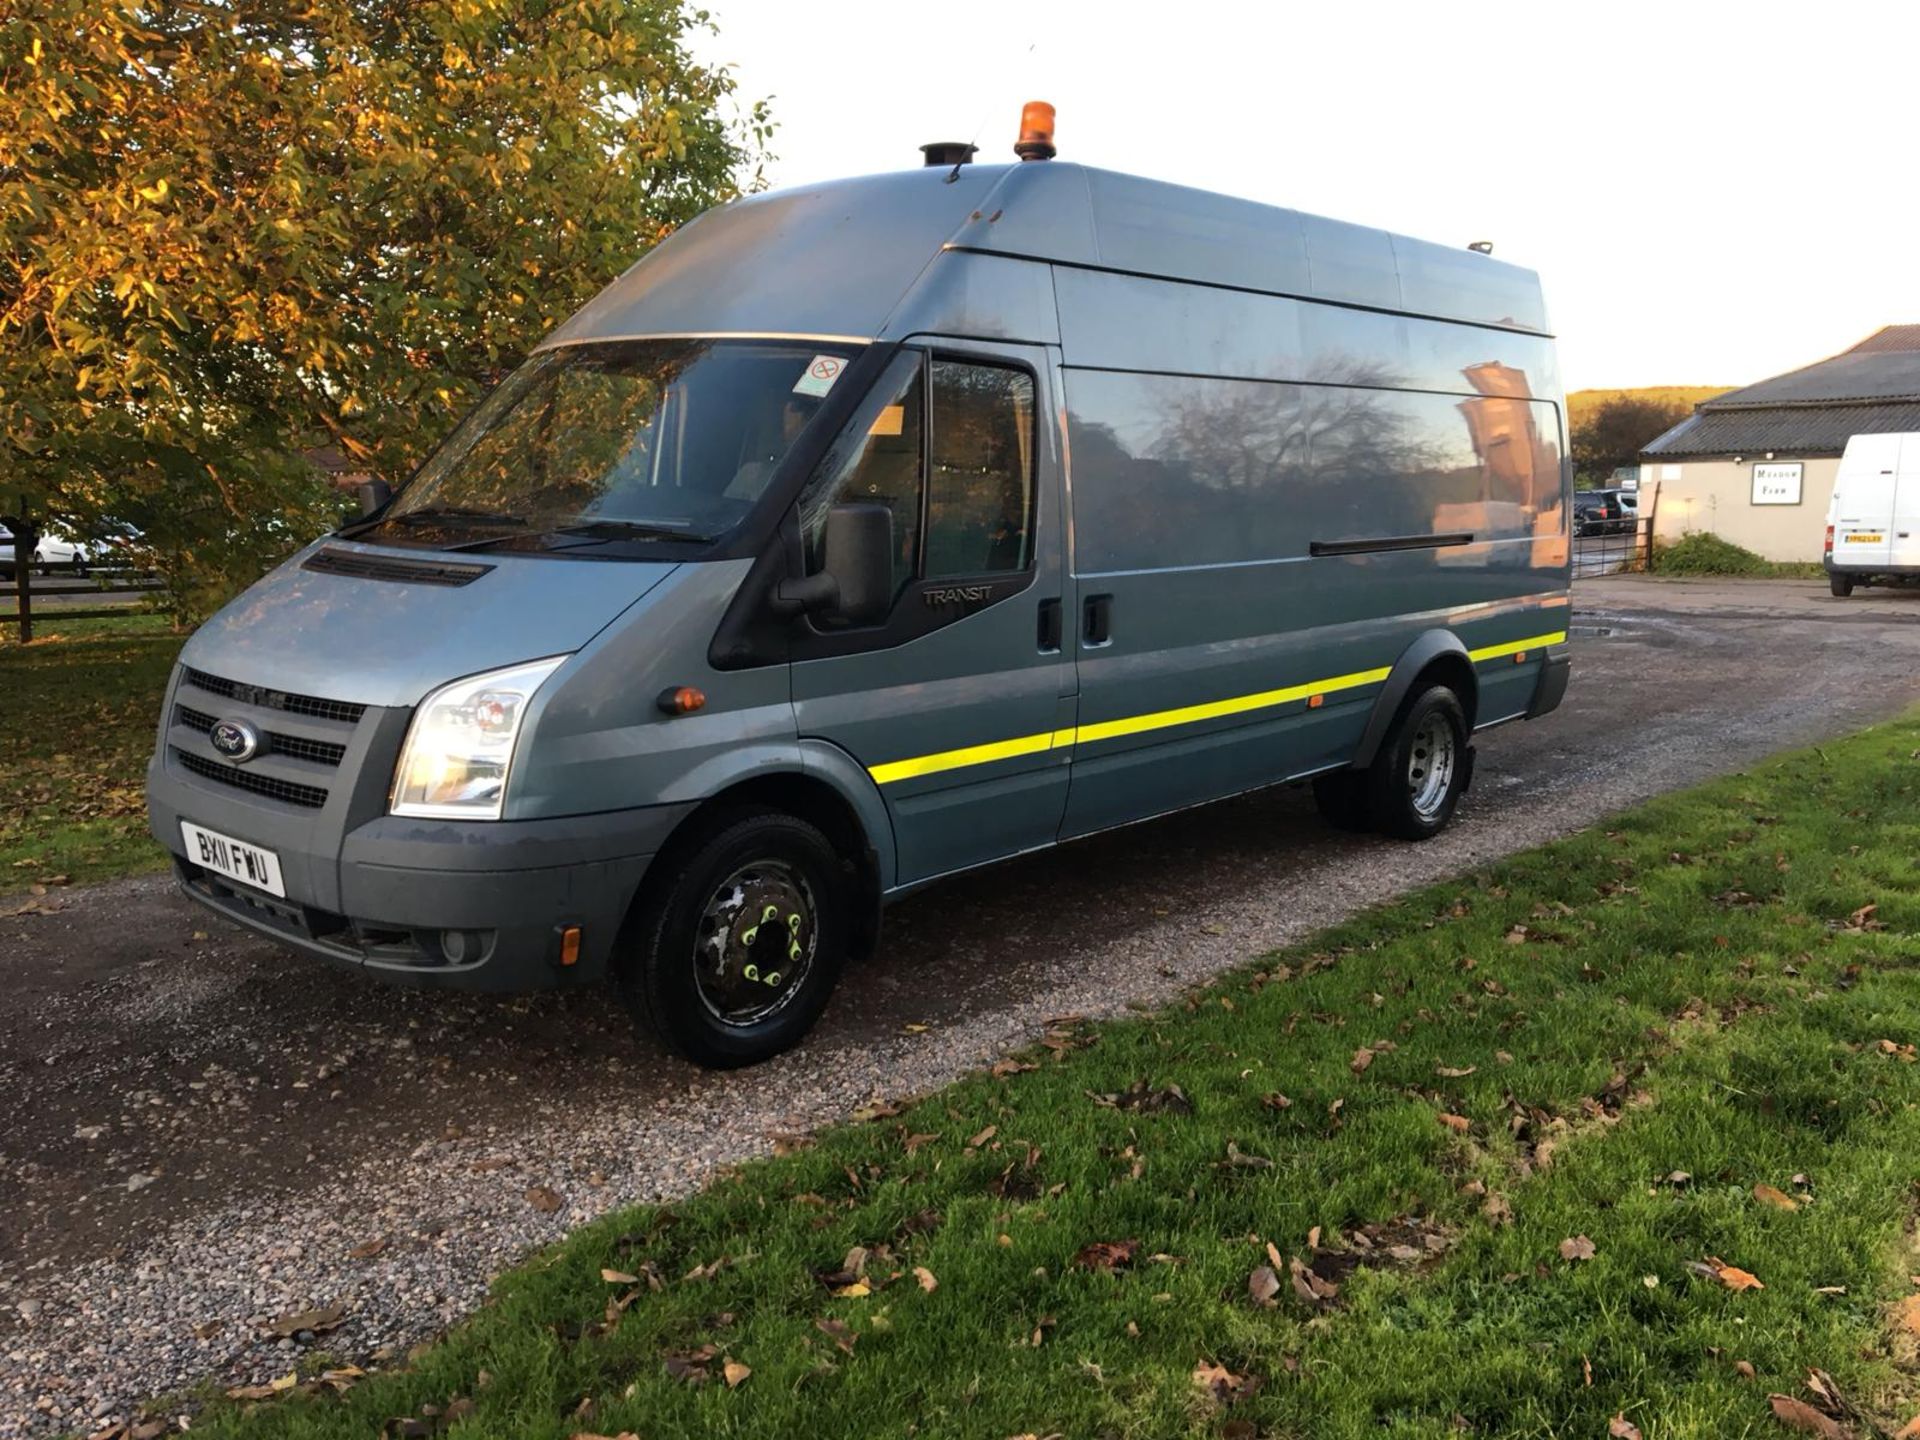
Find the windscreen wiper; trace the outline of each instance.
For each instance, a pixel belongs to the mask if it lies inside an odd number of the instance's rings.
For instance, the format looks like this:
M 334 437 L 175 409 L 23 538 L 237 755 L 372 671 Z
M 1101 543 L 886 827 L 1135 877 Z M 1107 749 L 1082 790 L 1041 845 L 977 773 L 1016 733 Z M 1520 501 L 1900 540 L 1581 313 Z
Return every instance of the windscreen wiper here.
M 585 537 L 591 540 L 607 540 L 625 538 L 663 538 L 698 543 L 710 541 L 712 536 L 670 524 L 611 518 L 600 518 L 551 528 L 549 533 Z
M 426 507 L 385 518 L 382 523 L 408 525 L 455 521 L 471 521 L 523 528 L 529 523 L 525 517 L 506 513 L 473 508 L 453 507 Z

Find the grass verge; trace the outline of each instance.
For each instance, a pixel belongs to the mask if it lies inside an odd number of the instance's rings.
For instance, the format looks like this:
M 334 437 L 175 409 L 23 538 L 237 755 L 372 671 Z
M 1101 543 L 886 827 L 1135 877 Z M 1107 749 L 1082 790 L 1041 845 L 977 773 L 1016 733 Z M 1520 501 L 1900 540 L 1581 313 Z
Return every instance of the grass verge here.
M 1163 1012 L 1096 1028 L 1065 1021 L 1031 1054 L 896 1112 L 826 1133 L 809 1149 L 744 1167 L 682 1205 L 611 1216 L 503 1278 L 484 1311 L 400 1368 L 251 1403 L 218 1400 L 193 1428 L 216 1436 L 571 1435 L 1303 1437 L 1570 1436 L 1722 1437 L 1778 1433 L 1769 1391 L 1809 1404 L 1808 1366 L 1860 1412 L 1840 1434 L 1905 1420 L 1911 1339 L 1888 1316 L 1915 1288 L 1910 1222 L 1920 1158 L 1920 1007 L 1912 936 L 1920 926 L 1920 723 L 1907 721 L 1640 808 L 1615 823 L 1377 909 Z
M 0 643 L 0 896 L 27 890 L 30 886 L 100 879 L 154 867 L 164 858 L 146 833 L 143 778 L 167 675 L 182 642 L 161 617 L 143 614 L 62 622 L 53 609 L 41 614 L 33 644 Z

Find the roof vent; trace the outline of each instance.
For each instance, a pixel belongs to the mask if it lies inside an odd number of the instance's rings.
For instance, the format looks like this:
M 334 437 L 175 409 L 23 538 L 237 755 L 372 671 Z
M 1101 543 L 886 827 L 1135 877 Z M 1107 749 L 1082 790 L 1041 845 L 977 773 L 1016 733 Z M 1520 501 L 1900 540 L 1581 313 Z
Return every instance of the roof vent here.
M 1485 255 L 1492 255 L 1494 247 L 1491 241 L 1482 240 L 1469 243 L 1467 248 L 1471 251 Z
M 977 152 L 978 146 L 965 142 L 945 141 L 926 144 L 919 147 L 925 159 L 923 164 L 927 167 L 942 167 L 963 165 L 970 162 Z

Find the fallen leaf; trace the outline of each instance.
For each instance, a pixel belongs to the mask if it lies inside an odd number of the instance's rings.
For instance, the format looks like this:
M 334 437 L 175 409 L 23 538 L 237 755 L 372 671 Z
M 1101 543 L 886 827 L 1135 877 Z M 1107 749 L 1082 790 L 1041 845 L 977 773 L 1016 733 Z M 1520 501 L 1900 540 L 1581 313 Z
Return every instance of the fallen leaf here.
M 268 1333 L 284 1339 L 292 1338 L 303 1331 L 318 1335 L 337 1328 L 344 1322 L 345 1312 L 339 1306 L 284 1314 L 268 1322 L 262 1328 Z
M 1355 1051 L 1350 1061 L 1349 1068 L 1356 1075 L 1363 1073 L 1369 1068 L 1375 1057 L 1375 1051 L 1370 1048 L 1363 1046 Z
M 605 1283 L 627 1285 L 640 1283 L 637 1275 L 611 1268 L 603 1268 L 599 1271 L 601 1278 Z
M 937 1288 L 938 1282 L 933 1273 L 927 1268 L 923 1266 L 915 1266 L 912 1272 L 923 1291 L 930 1294 Z
M 1073 1262 L 1078 1267 L 1111 1272 L 1129 1266 L 1132 1262 L 1139 1245 L 1137 1239 L 1117 1242 L 1096 1242 L 1083 1247 L 1075 1256 Z
M 1643 1440 L 1641 1430 L 1631 1422 L 1625 1419 L 1623 1413 L 1614 1416 L 1609 1423 L 1608 1435 L 1614 1440 Z
M 1435 1075 L 1444 1078 L 1462 1078 L 1473 1075 L 1477 1070 L 1477 1066 L 1455 1067 L 1436 1064 L 1435 1069 Z
M 1310 1305 L 1320 1305 L 1338 1297 L 1339 1285 L 1320 1276 L 1298 1258 L 1292 1257 L 1288 1265 L 1291 1282 L 1297 1296 Z
M 1595 1243 L 1583 1234 L 1561 1240 L 1559 1247 L 1559 1252 L 1562 1258 L 1571 1261 L 1583 1261 L 1592 1259 L 1597 1252 Z
M 531 1187 L 524 1192 L 525 1199 L 538 1211 L 545 1214 L 550 1214 L 559 1210 L 564 1202 L 560 1194 L 548 1186 L 542 1185 Z
M 664 1358 L 665 1367 L 670 1377 L 692 1385 L 702 1384 L 711 1378 L 710 1363 L 719 1353 L 717 1346 L 710 1343 L 689 1351 L 668 1353 Z
M 1799 1202 L 1784 1192 L 1768 1184 L 1760 1183 L 1753 1187 L 1752 1193 L 1757 1202 L 1785 1211 L 1795 1211 L 1800 1208 Z
M 967 1144 L 972 1147 L 979 1148 L 994 1138 L 997 1133 L 997 1125 L 989 1125 L 968 1140 Z
M 1466 1117 L 1460 1115 L 1448 1113 L 1441 1113 L 1436 1117 L 1438 1122 L 1457 1133 L 1467 1133 L 1471 1127 L 1471 1121 Z
M 388 1242 L 385 1237 L 377 1237 L 354 1246 L 348 1250 L 347 1254 L 350 1259 L 366 1259 L 375 1257 L 387 1248 Z
M 850 1356 L 854 1353 L 854 1346 L 858 1337 L 845 1322 L 830 1318 L 823 1318 L 814 1320 L 815 1328 L 828 1336 L 841 1351 Z
M 1851 1440 L 1848 1430 L 1837 1422 L 1805 1402 L 1786 1395 L 1776 1393 L 1768 1395 L 1769 1403 L 1776 1418 L 1791 1428 L 1823 1437 L 1823 1440 Z
M 723 1365 L 723 1376 L 728 1389 L 735 1388 L 752 1375 L 751 1367 L 728 1358 Z
M 841 1298 L 862 1298 L 872 1294 L 871 1289 L 864 1280 L 856 1280 L 850 1284 L 835 1288 L 830 1292 L 835 1296 Z
M 1012 1060 L 1002 1060 L 993 1065 L 990 1072 L 994 1078 L 1005 1078 L 1011 1075 L 1036 1070 L 1037 1066 L 1031 1063 Z
M 1713 1267 L 1714 1277 L 1722 1284 L 1733 1291 L 1758 1290 L 1765 1288 L 1761 1281 L 1750 1272 L 1723 1263 L 1716 1258 L 1710 1258 L 1708 1264 Z
M 1268 1266 L 1260 1266 L 1253 1271 L 1248 1280 L 1249 1295 L 1255 1305 L 1271 1308 L 1280 1289 L 1280 1282 L 1274 1269 Z
M 1225 1367 L 1213 1362 L 1201 1361 L 1192 1372 L 1193 1383 L 1216 1400 L 1229 1403 L 1238 1398 L 1250 1388 L 1248 1378 L 1236 1374 Z

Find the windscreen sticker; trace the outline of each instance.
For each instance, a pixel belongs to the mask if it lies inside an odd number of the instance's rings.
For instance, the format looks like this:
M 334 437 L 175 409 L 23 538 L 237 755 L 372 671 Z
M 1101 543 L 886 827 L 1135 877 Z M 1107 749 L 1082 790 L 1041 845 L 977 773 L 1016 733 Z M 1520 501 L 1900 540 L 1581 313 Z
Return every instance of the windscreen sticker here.
M 844 369 L 846 362 L 838 357 L 827 355 L 816 355 L 810 362 L 802 375 L 792 388 L 793 393 L 815 397 L 823 397 L 828 394 Z
M 868 433 L 874 436 L 893 437 L 902 436 L 904 421 L 904 404 L 897 404 L 884 407 L 875 418 L 870 427 Z

